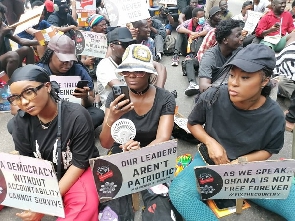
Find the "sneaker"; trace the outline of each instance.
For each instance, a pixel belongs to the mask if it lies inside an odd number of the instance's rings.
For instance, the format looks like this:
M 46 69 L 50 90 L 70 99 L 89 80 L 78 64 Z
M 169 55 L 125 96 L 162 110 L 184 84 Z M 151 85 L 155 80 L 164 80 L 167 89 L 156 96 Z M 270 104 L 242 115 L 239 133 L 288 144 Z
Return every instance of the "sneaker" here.
M 185 95 L 190 96 L 191 96 L 195 95 L 199 93 L 199 85 L 198 85 L 194 82 L 190 82 L 189 86 L 188 87 L 185 91 Z
M 155 60 L 158 62 L 161 60 L 162 54 L 161 53 L 157 53 Z
M 174 66 L 178 66 L 179 64 L 179 55 L 175 54 L 174 56 L 173 54 L 172 61 L 171 65 Z

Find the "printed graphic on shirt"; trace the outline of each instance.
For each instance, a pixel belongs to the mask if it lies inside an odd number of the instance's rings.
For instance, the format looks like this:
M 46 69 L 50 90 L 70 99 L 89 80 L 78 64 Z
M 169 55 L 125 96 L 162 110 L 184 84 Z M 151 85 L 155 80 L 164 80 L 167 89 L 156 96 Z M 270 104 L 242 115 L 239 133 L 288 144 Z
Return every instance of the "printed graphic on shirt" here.
M 0 168 L 0 204 L 5 200 L 7 192 L 7 188 L 5 179 L 3 174 Z M 2 167 L 1 164 L 0 162 L 0 167 Z

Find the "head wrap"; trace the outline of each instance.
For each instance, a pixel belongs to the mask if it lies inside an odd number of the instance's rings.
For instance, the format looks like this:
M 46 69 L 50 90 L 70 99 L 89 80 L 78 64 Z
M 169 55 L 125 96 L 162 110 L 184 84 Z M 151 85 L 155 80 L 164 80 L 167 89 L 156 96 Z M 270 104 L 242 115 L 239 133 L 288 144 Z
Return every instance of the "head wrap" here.
M 91 15 L 90 17 L 88 17 L 86 22 L 87 22 L 90 27 L 92 27 L 96 25 L 102 21 L 103 20 L 105 20 L 104 16 L 96 14 Z
M 20 81 L 34 81 L 42 83 L 50 82 L 50 80 L 49 73 L 43 68 L 36 65 L 30 64 L 27 65 L 16 69 L 13 73 L 8 83 L 10 85 L 15 82 Z

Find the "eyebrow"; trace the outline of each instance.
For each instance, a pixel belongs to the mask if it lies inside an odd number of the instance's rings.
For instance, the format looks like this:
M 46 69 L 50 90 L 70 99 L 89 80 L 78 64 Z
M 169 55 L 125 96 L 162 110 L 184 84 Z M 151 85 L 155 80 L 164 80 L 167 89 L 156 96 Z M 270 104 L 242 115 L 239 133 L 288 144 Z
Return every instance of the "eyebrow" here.
M 10 94 L 13 95 L 19 95 L 24 91 L 30 88 L 34 88 L 38 86 L 27 85 L 23 90 L 22 88 L 22 91 L 18 94 Z

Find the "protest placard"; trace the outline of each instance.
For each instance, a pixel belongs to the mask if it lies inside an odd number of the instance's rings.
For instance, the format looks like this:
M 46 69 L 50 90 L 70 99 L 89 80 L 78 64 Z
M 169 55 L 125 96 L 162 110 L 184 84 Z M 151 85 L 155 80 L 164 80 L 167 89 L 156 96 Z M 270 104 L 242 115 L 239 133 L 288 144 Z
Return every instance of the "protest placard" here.
M 199 191 L 202 199 L 235 199 L 244 198 L 248 199 L 263 198 L 269 198 L 282 199 L 287 198 L 290 191 L 291 183 L 294 174 L 295 160 L 283 160 L 281 161 L 269 161 L 253 162 L 238 164 L 214 165 L 199 167 L 195 167 L 195 173 Z
M 101 201 L 111 200 L 119 197 L 144 190 L 156 185 L 170 181 L 174 178 L 175 165 L 177 154 L 177 144 L 176 140 L 172 140 L 163 143 L 157 144 L 153 146 L 141 148 L 140 150 L 124 152 L 123 153 L 105 156 L 90 160 L 90 165 L 92 169 L 99 196 Z
M 166 5 L 171 5 L 169 4 L 173 5 L 177 5 L 177 0 L 162 0 L 158 3 Z
M 96 0 L 76 0 L 76 13 L 88 12 L 89 14 L 89 15 L 97 13 L 96 12 Z
M 15 35 L 31 27 L 32 27 L 40 22 L 40 18 L 42 13 L 44 9 L 44 6 L 40 6 L 35 8 L 32 10 L 27 11 L 23 14 L 21 16 L 18 22 L 9 26 L 9 27 L 16 28 L 13 34 Z
M 10 104 L 7 99 L 10 94 L 9 86 L 8 86 L 7 82 L 9 79 L 7 75 L 3 70 L 0 74 L 0 112 L 5 112 L 10 111 Z
M 64 100 L 72 102 L 81 104 L 81 99 L 74 96 L 72 94 L 74 91 L 79 80 L 80 82 L 81 78 L 80 76 L 61 76 L 51 75 L 50 77 L 50 81 L 55 81 L 59 84 L 60 88 L 60 90 L 59 97 L 63 99 Z
M 108 13 L 109 18 L 111 26 L 124 26 L 128 23 L 138 21 L 144 19 L 146 19 L 150 17 L 149 10 L 148 12 L 149 5 L 145 2 L 147 1 L 137 0 L 105 0 L 105 7 Z
M 107 40 L 106 35 L 102 33 L 98 33 L 87 31 L 76 31 L 76 40 L 75 38 L 76 44 L 76 54 L 79 55 L 84 55 L 91 56 L 99 58 L 105 58 L 105 57 L 107 50 Z
M 51 162 L 49 161 L 23 156 L 4 153 L 0 153 L 0 204 L 7 206 L 36 212 L 64 218 L 65 217 L 62 198 L 59 189 L 57 178 Z
M 251 34 L 255 29 L 260 19 L 263 14 L 262 13 L 249 10 L 247 10 L 247 19 L 245 23 L 245 25 L 243 29 L 244 30 L 248 31 L 249 34 Z
M 59 34 L 63 34 L 64 33 L 57 30 L 58 29 L 54 29 L 51 27 L 48 28 L 43 30 L 41 30 L 35 33 L 35 37 L 37 41 L 38 40 L 40 45 L 45 46 L 47 41 L 48 43 L 52 37 L 59 33 Z

